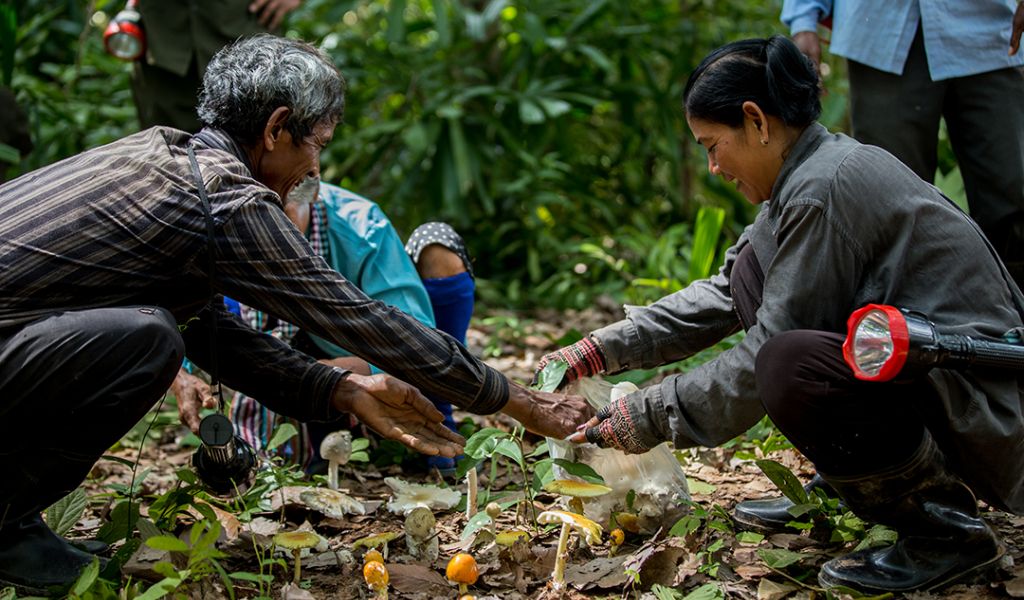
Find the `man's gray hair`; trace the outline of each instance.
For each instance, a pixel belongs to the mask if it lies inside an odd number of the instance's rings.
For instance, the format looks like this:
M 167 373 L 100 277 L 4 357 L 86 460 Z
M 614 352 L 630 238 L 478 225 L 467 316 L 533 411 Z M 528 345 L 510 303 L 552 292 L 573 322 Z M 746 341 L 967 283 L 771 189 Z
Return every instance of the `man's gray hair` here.
M 326 121 L 340 121 L 344 111 L 345 80 L 327 55 L 308 43 L 266 34 L 261 34 L 239 40 L 221 49 L 212 59 L 205 72 L 197 110 L 199 119 L 204 126 L 222 129 L 243 145 L 253 144 L 259 139 L 270 116 L 279 107 L 284 106 L 292 110 L 285 125 L 296 143 L 306 138 L 317 124 Z

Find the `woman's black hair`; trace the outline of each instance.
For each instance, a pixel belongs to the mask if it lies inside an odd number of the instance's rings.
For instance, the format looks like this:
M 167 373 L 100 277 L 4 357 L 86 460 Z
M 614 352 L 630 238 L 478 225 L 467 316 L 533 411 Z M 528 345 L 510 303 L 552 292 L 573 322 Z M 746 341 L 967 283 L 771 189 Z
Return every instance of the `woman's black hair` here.
M 775 35 L 766 39 L 750 39 L 733 42 L 715 50 L 706 57 L 688 79 L 684 93 L 684 108 L 688 116 L 737 128 L 743 121 L 742 104 L 746 101 L 753 101 L 768 115 L 779 117 L 786 125 L 804 127 L 814 122 L 820 114 L 820 81 L 814 64 L 785 36 Z

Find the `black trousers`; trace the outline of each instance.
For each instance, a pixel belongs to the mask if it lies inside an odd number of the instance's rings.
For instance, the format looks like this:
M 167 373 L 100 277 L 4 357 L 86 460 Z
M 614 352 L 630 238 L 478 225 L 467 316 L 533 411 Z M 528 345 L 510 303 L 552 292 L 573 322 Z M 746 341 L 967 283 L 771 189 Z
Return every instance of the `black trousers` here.
M 185 347 L 172 315 L 162 308 L 135 306 L 57 313 L 16 330 L 0 333 L 0 529 L 38 512 L 76 488 L 88 473 L 97 459 L 141 418 L 167 390 L 182 362 Z
M 837 476 L 870 474 L 904 462 L 920 445 L 928 422 L 942 417 L 935 411 L 939 404 L 936 394 L 924 378 L 906 378 L 884 383 L 857 380 L 841 355 L 845 334 L 808 330 L 794 330 L 776 334 L 764 344 L 756 357 L 755 376 L 761 401 L 768 415 L 783 434 L 822 472 Z M 756 323 L 756 312 L 761 303 L 764 276 L 751 248 L 748 244 L 741 251 L 732 273 L 732 292 L 737 310 L 746 329 Z
M 935 179 L 940 119 L 945 119 L 951 144 L 961 170 L 970 212 L 995 248 L 1019 286 L 1024 287 L 1024 129 L 1024 68 L 1008 68 L 940 81 L 931 80 L 922 34 L 919 28 L 910 50 L 902 75 L 887 73 L 853 61 L 848 62 L 849 71 L 852 133 L 859 141 L 885 148 L 930 184 Z

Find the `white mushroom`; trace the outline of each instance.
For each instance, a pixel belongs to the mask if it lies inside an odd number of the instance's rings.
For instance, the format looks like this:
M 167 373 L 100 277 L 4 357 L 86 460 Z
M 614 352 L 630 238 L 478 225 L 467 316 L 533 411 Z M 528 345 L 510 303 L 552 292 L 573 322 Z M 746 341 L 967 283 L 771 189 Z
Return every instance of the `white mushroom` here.
M 599 544 L 603 531 L 600 525 L 580 515 L 566 511 L 554 510 L 541 512 L 536 521 L 541 524 L 553 524 L 558 523 L 562 524 L 552 578 L 553 582 L 553 588 L 557 590 L 564 587 L 564 574 L 568 551 L 568 539 L 570 530 L 575 530 L 589 544 Z
M 387 502 L 387 507 L 392 513 L 403 516 L 407 514 L 415 508 L 421 506 L 436 510 L 449 510 L 457 504 L 461 498 L 461 493 L 455 490 L 439 488 L 435 486 L 409 483 L 393 477 L 388 477 L 383 480 L 393 491 L 393 497 Z
M 409 554 L 414 558 L 433 563 L 439 557 L 439 545 L 436 533 L 436 518 L 431 509 L 423 506 L 419 506 L 411 510 L 406 517 L 405 522 L 406 544 Z
M 328 484 L 331 489 L 338 489 L 338 467 L 347 463 L 351 454 L 352 438 L 351 432 L 347 430 L 340 430 L 328 434 L 321 443 L 320 450 L 321 457 L 329 461 L 328 470 Z
M 341 519 L 347 514 L 366 515 L 366 509 L 364 505 L 351 497 L 335 490 L 313 488 L 300 493 L 300 499 L 306 506 L 321 513 L 330 518 Z

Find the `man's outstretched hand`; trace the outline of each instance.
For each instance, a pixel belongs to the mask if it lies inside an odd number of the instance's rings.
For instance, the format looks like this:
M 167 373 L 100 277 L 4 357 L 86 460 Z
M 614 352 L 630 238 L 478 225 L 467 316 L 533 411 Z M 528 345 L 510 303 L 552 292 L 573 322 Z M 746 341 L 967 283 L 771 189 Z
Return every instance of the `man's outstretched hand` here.
M 443 423 L 443 416 L 418 389 L 389 375 L 381 374 L 367 376 L 350 373 L 335 386 L 332 404 L 337 410 L 351 414 L 384 438 L 395 440 L 422 454 L 454 457 L 462 453 L 465 439 L 448 429 Z
M 1011 37 L 1010 42 L 1009 55 L 1013 56 L 1019 51 L 1021 36 L 1024 31 L 1024 3 L 1018 3 L 1012 22 Z
M 528 389 L 510 381 L 510 399 L 502 411 L 516 419 L 528 430 L 536 434 L 559 439 L 563 439 L 575 431 L 577 424 L 586 421 L 594 412 L 582 396 L 542 392 Z

